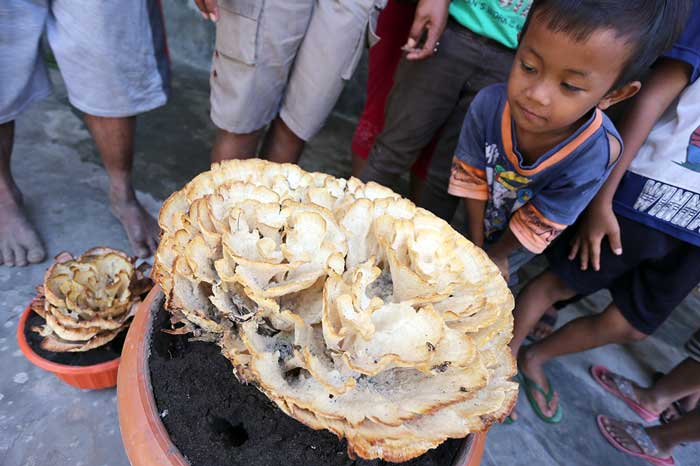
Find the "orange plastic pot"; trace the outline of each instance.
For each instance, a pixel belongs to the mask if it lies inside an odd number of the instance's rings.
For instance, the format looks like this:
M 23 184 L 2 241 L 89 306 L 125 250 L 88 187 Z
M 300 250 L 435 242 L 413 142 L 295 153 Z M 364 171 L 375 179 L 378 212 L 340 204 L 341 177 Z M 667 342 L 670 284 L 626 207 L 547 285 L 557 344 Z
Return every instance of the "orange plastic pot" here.
M 140 306 L 129 329 L 122 352 L 122 360 L 118 377 L 117 393 L 119 421 L 122 438 L 127 455 L 132 466 L 190 466 L 188 462 L 171 441 L 159 415 L 153 395 L 148 364 L 148 360 L 153 318 L 159 309 L 164 298 L 159 286 L 155 286 Z M 447 466 L 477 466 L 481 463 L 486 437 L 486 433 L 469 435 L 466 439 L 452 464 Z
M 189 466 L 189 462 L 183 457 L 172 442 L 160 419 L 153 395 L 148 364 L 150 337 L 154 314 L 158 311 L 164 297 L 159 286 L 154 286 L 140 306 L 128 331 L 122 353 L 122 364 L 118 375 L 117 394 L 119 424 L 126 453 L 132 466 Z
M 29 345 L 25 337 L 24 330 L 26 321 L 32 311 L 29 305 L 24 311 L 20 318 L 17 330 L 17 339 L 20 349 L 26 358 L 32 363 L 38 367 L 52 373 L 61 380 L 72 386 L 83 389 L 102 389 L 114 387 L 117 383 L 118 368 L 120 363 L 120 358 L 97 364 L 85 366 L 74 366 L 52 362 L 38 355 Z

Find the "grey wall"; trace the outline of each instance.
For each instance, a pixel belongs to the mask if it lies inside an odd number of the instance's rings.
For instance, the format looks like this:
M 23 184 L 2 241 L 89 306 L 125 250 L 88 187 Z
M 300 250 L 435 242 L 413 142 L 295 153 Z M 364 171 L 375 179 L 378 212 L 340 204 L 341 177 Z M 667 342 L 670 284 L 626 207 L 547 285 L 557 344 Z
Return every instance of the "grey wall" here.
M 204 20 L 200 15 L 193 0 L 164 0 L 163 4 L 171 58 L 176 63 L 183 63 L 208 73 L 211 56 L 213 51 L 215 30 L 213 23 Z M 348 83 L 335 108 L 335 112 L 349 118 L 356 119 L 362 111 L 364 101 L 367 70 L 366 52 L 354 76 Z

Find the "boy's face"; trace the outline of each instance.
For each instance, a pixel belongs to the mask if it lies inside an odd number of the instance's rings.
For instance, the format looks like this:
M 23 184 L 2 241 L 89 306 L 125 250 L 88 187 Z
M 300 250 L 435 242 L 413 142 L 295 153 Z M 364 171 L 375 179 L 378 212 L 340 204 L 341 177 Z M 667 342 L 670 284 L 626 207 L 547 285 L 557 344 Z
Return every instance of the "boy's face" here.
M 609 93 L 619 76 L 631 50 L 622 38 L 617 38 L 614 32 L 609 30 L 594 31 L 587 40 L 578 42 L 567 33 L 550 31 L 547 26 L 547 19 L 536 14 L 530 21 L 527 31 L 521 39 L 508 81 L 508 99 L 518 131 L 538 135 L 554 135 L 567 132 L 580 125 L 580 121 L 595 105 L 603 109 L 634 94 L 638 87 L 627 89 L 631 84 Z

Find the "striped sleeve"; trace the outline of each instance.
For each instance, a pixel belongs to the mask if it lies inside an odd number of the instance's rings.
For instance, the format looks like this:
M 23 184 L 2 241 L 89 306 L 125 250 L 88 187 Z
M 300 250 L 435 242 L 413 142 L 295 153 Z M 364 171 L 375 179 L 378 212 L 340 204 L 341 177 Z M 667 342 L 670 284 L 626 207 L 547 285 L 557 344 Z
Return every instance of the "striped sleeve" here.
M 510 229 L 521 244 L 528 250 L 536 254 L 542 253 L 546 248 L 567 226 L 547 219 L 532 203 L 527 203 L 517 210 L 510 219 L 509 226 Z
M 449 194 L 459 197 L 481 200 L 488 200 L 488 187 L 485 171 L 472 166 L 461 160 L 456 157 L 453 160 L 448 190 Z

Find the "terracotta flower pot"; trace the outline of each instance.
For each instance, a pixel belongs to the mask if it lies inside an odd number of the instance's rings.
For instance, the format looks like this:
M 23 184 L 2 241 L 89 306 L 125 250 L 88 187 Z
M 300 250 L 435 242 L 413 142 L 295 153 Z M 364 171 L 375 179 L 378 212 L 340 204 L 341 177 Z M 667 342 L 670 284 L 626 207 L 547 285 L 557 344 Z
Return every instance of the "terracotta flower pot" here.
M 26 321 L 32 311 L 29 305 L 24 311 L 20 318 L 17 330 L 17 339 L 20 349 L 26 358 L 32 363 L 38 367 L 52 373 L 61 380 L 72 386 L 83 389 L 101 389 L 114 387 L 117 383 L 117 375 L 120 362 L 120 358 L 97 364 L 85 366 L 75 366 L 64 364 L 55 363 L 44 358 L 37 354 L 29 345 L 25 337 L 24 329 Z
M 119 421 L 122 438 L 127 455 L 132 466 L 190 466 L 188 462 L 171 441 L 169 435 L 162 423 L 154 400 L 148 365 L 148 360 L 150 343 L 148 337 L 151 333 L 154 315 L 158 312 L 164 297 L 159 286 L 155 286 L 141 305 L 128 331 L 122 353 L 122 360 L 118 376 L 117 394 Z M 479 466 L 481 459 L 487 434 L 477 434 L 469 436 L 458 453 L 454 462 L 450 466 Z
M 189 462 L 183 457 L 171 441 L 159 417 L 153 395 L 148 367 L 149 339 L 154 316 L 161 304 L 164 297 L 159 286 L 154 286 L 140 306 L 129 328 L 122 352 L 122 365 L 118 375 L 117 393 L 119 425 L 126 453 L 132 466 L 189 466 Z

